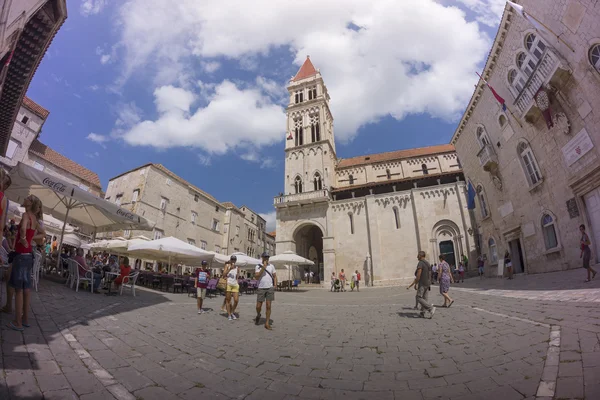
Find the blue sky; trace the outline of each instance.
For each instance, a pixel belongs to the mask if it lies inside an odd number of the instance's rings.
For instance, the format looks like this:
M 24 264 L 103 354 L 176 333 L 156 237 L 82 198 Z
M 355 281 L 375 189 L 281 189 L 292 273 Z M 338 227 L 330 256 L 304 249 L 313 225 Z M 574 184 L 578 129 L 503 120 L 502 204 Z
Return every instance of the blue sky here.
M 109 178 L 148 162 L 160 163 L 222 201 L 246 205 L 273 221 L 272 197 L 283 190 L 286 81 L 295 74 L 307 53 L 322 74 L 329 90 L 335 122 L 338 157 L 342 157 L 447 143 L 477 81 L 475 70 L 481 70 L 505 3 L 500 0 L 424 0 L 417 2 L 347 0 L 343 2 L 309 0 L 287 8 L 267 0 L 223 3 L 209 0 L 176 6 L 170 0 L 68 0 L 68 18 L 52 43 L 29 88 L 28 95 L 51 112 L 40 138 L 45 144 L 98 173 L 105 189 Z M 312 15 L 314 8 L 322 8 L 317 17 Z

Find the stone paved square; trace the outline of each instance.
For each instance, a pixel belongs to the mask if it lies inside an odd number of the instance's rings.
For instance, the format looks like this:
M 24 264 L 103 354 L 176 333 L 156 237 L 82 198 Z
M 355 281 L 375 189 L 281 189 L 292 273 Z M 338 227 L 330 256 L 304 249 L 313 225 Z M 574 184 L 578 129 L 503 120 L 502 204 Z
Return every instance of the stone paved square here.
M 205 300 L 206 313 L 198 316 L 194 298 L 140 288 L 136 298 L 129 295 L 110 297 L 75 291 L 43 279 L 38 293 L 33 294 L 32 308 L 35 322 L 24 334 L 7 329 L 8 315 L 1 315 L 1 399 L 114 399 L 338 399 L 527 399 L 549 394 L 555 398 L 595 398 L 600 374 L 600 280 L 584 285 L 577 270 L 536 276 L 520 276 L 513 282 L 497 279 L 471 279 L 450 289 L 456 303 L 450 308 L 439 307 L 432 320 L 420 318 L 414 308 L 414 292 L 401 287 L 365 288 L 360 292 L 333 293 L 317 288 L 277 293 L 272 316 L 274 331 L 253 324 L 255 295 L 245 294 L 240 298 L 239 321 L 230 321 L 218 312 L 224 298 L 220 296 Z M 434 285 L 430 298 L 439 306 L 443 302 Z M 580 301 L 582 294 L 588 301 Z

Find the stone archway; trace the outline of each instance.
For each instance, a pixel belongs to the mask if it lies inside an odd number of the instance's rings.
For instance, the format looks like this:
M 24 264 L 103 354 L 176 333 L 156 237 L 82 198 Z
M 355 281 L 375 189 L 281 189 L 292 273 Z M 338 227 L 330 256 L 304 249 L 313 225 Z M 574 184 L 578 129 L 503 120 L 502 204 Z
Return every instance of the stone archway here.
M 449 220 L 440 220 L 433 226 L 431 244 L 432 244 L 431 253 L 431 263 L 437 263 L 439 255 L 442 254 L 446 257 L 446 261 L 451 265 L 453 264 L 458 266 L 464 252 L 462 241 L 463 237 L 457 224 Z
M 296 254 L 315 262 L 315 265 L 308 268 L 310 271 L 314 272 L 314 277 L 318 278 L 318 282 L 322 282 L 324 278 L 323 263 L 323 232 L 320 227 L 315 224 L 308 223 L 299 226 L 295 231 L 293 237 L 296 247 Z M 313 282 L 317 281 L 315 278 Z

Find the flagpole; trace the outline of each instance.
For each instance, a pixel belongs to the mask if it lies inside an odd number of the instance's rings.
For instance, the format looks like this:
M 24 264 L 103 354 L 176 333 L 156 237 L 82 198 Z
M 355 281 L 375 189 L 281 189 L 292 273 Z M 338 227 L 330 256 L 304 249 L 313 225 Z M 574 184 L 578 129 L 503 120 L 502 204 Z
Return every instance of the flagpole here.
M 519 119 L 515 117 L 512 110 L 507 106 L 506 105 L 507 110 L 511 113 L 510 114 L 513 118 L 518 123 L 521 128 L 523 128 L 523 126 L 519 120 Z
M 508 110 L 510 114 L 513 118 L 518 123 L 521 128 L 523 128 L 523 126 L 519 120 L 519 119 L 515 117 L 511 109 L 507 106 L 506 101 L 505 102 L 504 100 L 503 105 Z M 489 84 L 476 70 L 476 73 L 480 80 L 484 82 L 490 91 L 494 92 L 489 85 Z
M 566 46 L 573 52 L 575 52 L 575 50 L 565 41 L 558 35 L 553 31 L 546 25 L 542 22 L 536 18 L 530 13 L 527 12 L 527 14 L 551 33 L 561 42 Z M 522 12 L 526 13 L 525 11 Z

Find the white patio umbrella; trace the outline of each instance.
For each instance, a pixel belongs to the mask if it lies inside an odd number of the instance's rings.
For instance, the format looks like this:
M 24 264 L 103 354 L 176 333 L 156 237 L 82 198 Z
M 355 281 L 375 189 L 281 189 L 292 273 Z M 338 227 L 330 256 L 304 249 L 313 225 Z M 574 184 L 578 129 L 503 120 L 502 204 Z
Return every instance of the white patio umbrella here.
M 283 253 L 272 257 L 269 260 L 275 267 L 280 266 L 288 266 L 288 270 L 290 275 L 290 281 L 291 279 L 291 266 L 308 265 L 314 265 L 314 262 L 298 255 L 292 251 L 287 251 Z
M 261 260 L 251 257 L 241 252 L 236 252 L 231 255 L 232 256 L 236 256 L 237 260 L 236 261 L 236 266 L 244 268 L 245 267 L 254 267 L 257 265 L 261 264 Z
M 67 222 L 92 231 L 96 233 L 126 229 L 151 230 L 153 224 L 146 219 L 92 194 L 69 182 L 19 162 L 12 170 L 10 174 L 12 181 L 12 185 L 6 192 L 8 199 L 21 204 L 28 195 L 36 195 L 42 202 L 44 211 L 62 220 L 64 224 L 61 234 L 61 239 L 64 234 L 64 228 Z M 59 254 L 62 247 L 62 239 L 59 245 Z
M 112 240 L 108 241 L 105 245 L 106 250 L 116 252 L 114 253 L 123 254 L 128 253 L 129 246 L 131 246 L 149 241 L 151 240 L 144 236 L 137 236 L 128 240 L 121 238 L 119 238 L 123 240 Z
M 184 242 L 174 237 L 165 237 L 160 239 L 150 241 L 146 241 L 128 246 L 128 253 L 137 258 L 164 261 L 181 263 L 190 264 L 197 264 L 203 261 L 209 261 L 213 259 L 215 253 L 209 252 Z

